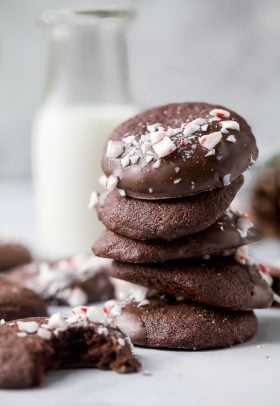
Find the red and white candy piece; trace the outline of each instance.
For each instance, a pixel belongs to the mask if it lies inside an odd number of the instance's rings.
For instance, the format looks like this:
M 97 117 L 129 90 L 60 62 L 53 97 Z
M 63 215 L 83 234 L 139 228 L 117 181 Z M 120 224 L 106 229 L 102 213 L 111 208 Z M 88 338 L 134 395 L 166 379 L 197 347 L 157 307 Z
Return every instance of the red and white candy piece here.
M 115 141 L 109 140 L 107 144 L 107 149 L 106 154 L 107 158 L 117 159 L 123 152 L 124 148 L 124 145 L 122 141 Z
M 230 112 L 226 111 L 228 110 L 220 109 L 212 109 L 209 113 L 210 116 L 221 118 L 228 118 L 230 116 Z
M 88 307 L 87 313 L 87 318 L 90 322 L 95 323 L 106 323 L 107 321 L 107 317 L 105 313 L 100 309 L 96 307 Z
M 160 158 L 162 158 L 169 155 L 175 151 L 176 150 L 176 146 L 174 142 L 168 137 L 165 137 L 163 140 L 156 144 L 152 147 L 159 157 Z
M 113 175 L 109 175 L 111 176 L 107 177 L 105 184 L 106 189 L 109 191 L 110 191 L 116 188 L 118 183 L 118 177 L 117 177 Z
M 201 145 L 209 150 L 211 150 L 220 142 L 222 138 L 222 134 L 219 132 L 212 132 L 212 133 L 199 137 L 199 141 Z
M 247 265 L 248 251 L 246 247 L 239 247 L 235 252 L 235 256 L 234 256 L 236 261 L 243 265 Z

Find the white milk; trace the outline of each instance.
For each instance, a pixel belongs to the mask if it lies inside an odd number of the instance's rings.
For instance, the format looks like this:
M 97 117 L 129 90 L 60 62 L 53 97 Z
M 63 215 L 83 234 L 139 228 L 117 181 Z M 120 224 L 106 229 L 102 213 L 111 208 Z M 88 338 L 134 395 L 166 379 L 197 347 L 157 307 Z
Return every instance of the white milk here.
M 85 105 L 83 106 L 72 106 L 55 109 L 46 106 L 37 113 L 34 120 L 32 157 L 33 161 L 33 173 L 35 196 L 35 207 L 38 232 L 37 249 L 40 256 L 53 258 L 83 251 L 89 250 L 93 242 L 103 229 L 97 218 L 94 210 L 89 210 L 87 206 L 91 192 L 100 188 L 97 180 L 101 174 L 100 161 L 106 139 L 115 126 L 136 113 L 135 107 L 128 105 L 122 105 L 91 106 Z

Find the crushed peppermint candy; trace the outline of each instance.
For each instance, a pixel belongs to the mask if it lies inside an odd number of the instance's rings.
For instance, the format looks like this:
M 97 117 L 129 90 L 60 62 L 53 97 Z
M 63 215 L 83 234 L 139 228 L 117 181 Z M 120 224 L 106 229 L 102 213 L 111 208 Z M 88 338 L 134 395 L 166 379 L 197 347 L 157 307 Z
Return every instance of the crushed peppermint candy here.
M 220 109 L 212 109 L 209 113 L 210 116 L 213 116 L 219 118 L 228 118 L 230 116 L 230 112 L 226 111 L 228 110 Z
M 221 132 L 214 132 L 203 136 L 199 138 L 199 141 L 201 145 L 209 150 L 211 150 L 222 140 L 222 136 Z
M 234 143 L 236 142 L 236 138 L 235 135 L 229 135 L 226 139 L 226 141 Z
M 89 209 L 92 209 L 96 207 L 98 203 L 98 195 L 96 191 L 93 191 L 91 194 L 88 206 Z
M 118 189 L 120 196 L 125 197 L 126 195 L 126 193 L 124 189 Z
M 181 123 L 177 122 L 174 128 L 164 126 L 160 123 L 151 123 L 147 124 L 143 132 L 137 135 L 126 133 L 122 140 L 118 141 L 109 140 L 107 144 L 107 150 L 106 154 L 108 159 L 117 159 L 123 169 L 133 165 L 139 165 L 143 166 L 152 164 L 152 168 L 157 169 L 161 167 L 161 159 L 170 155 L 180 148 L 183 152 L 183 160 L 191 158 L 194 154 L 196 149 L 199 144 L 207 150 L 205 156 L 208 157 L 212 156 L 218 160 L 222 159 L 222 155 L 216 152 L 215 147 L 223 140 L 234 144 L 237 140 L 235 134 L 229 134 L 229 131 L 240 131 L 240 125 L 236 119 L 230 117 L 231 113 L 225 109 L 219 108 L 213 108 L 206 117 L 199 117 Z M 110 191 L 117 187 L 119 180 L 117 168 L 114 174 L 107 177 L 103 175 L 101 182 L 106 189 Z M 95 207 L 97 198 L 94 194 L 90 201 L 89 207 Z M 229 174 L 224 177 L 224 185 L 230 184 L 230 176 Z M 148 192 L 153 193 L 151 187 Z M 175 184 L 180 182 L 176 180 Z
M 116 188 L 118 183 L 118 177 L 114 176 L 115 175 L 110 175 L 106 180 L 105 186 L 108 191 L 110 191 Z
M 176 146 L 174 142 L 168 137 L 164 137 L 163 140 L 156 144 L 152 147 L 160 159 L 170 154 L 176 150 Z
M 239 131 L 240 131 L 240 126 L 238 122 L 233 120 L 225 120 L 220 122 L 221 128 L 221 132 L 224 134 L 228 134 L 228 129 Z
M 179 179 L 175 179 L 173 182 L 174 184 L 178 184 L 179 183 L 182 181 L 182 178 L 177 178 Z
M 19 331 L 31 334 L 31 333 L 35 333 L 38 329 L 39 328 L 39 324 L 37 322 L 33 321 L 18 321 L 16 322 L 18 327 Z
M 119 157 L 122 153 L 124 149 L 124 145 L 122 141 L 115 141 L 109 140 L 107 144 L 107 149 L 106 154 L 108 158 L 110 158 L 114 159 Z
M 43 327 L 39 327 L 37 333 L 37 335 L 41 337 L 42 338 L 47 341 L 51 339 L 52 335 L 51 331 Z
M 231 174 L 226 174 L 225 176 L 224 174 L 223 181 L 223 185 L 226 186 L 230 185 L 231 183 Z
M 0 326 L 4 325 L 5 324 L 5 320 L 3 319 L 1 319 L 0 322 Z
M 254 226 L 253 222 L 252 221 L 248 216 L 244 215 L 240 215 L 237 222 L 237 230 L 240 235 L 242 238 L 246 238 L 248 234 L 248 230 Z

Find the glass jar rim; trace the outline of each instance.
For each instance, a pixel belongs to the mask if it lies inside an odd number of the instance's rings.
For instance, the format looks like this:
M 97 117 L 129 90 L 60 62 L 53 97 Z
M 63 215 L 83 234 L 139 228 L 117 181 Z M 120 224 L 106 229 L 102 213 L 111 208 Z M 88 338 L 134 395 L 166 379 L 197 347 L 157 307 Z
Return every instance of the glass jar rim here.
M 84 25 L 96 23 L 96 21 L 101 21 L 111 19 L 117 19 L 121 18 L 132 19 L 135 15 L 135 10 L 131 7 L 118 6 L 114 4 L 110 3 L 106 5 L 95 6 L 88 8 L 80 8 L 58 9 L 48 10 L 42 13 L 40 18 L 40 22 L 47 26 L 50 26 L 64 24 L 71 24 Z

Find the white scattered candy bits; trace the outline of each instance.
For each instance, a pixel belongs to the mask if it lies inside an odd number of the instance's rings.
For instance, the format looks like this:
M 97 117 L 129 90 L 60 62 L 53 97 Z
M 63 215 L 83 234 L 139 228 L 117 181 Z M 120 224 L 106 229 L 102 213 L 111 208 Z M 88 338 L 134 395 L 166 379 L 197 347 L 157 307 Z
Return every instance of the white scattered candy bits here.
M 165 137 L 164 139 L 157 144 L 153 145 L 153 148 L 159 157 L 160 158 L 167 156 L 176 150 L 176 146 L 174 142 L 168 137 Z
M 152 145 L 156 144 L 162 140 L 166 135 L 166 132 L 162 130 L 157 131 L 153 132 L 152 132 L 148 135 L 150 135 L 150 140 L 152 144 Z
M 219 118 L 227 118 L 231 115 L 230 114 L 227 110 L 221 109 L 212 109 L 209 113 L 210 116 L 213 116 Z
M 51 331 L 43 327 L 39 327 L 38 332 L 37 330 L 37 335 L 44 339 L 45 340 L 50 340 L 52 336 L 52 335 Z
M 17 324 L 19 331 L 24 332 L 31 334 L 34 333 L 38 330 L 39 326 L 40 325 L 36 322 L 34 321 L 18 321 Z
M 214 132 L 203 136 L 199 138 L 199 141 L 201 145 L 209 150 L 211 150 L 220 142 L 222 138 L 222 134 L 219 132 Z
M 101 310 L 95 307 L 89 307 L 87 313 L 87 317 L 90 322 L 102 323 L 106 323 L 107 321 L 107 317 L 105 313 Z
M 88 203 L 88 208 L 91 209 L 95 208 L 98 202 L 98 195 L 96 191 L 93 191 L 90 197 L 89 204 Z
M 67 325 L 64 317 L 59 313 L 55 313 L 49 318 L 48 322 L 44 327 L 51 330 L 65 331 L 67 329 Z
M 223 185 L 226 186 L 230 185 L 231 183 L 231 174 L 226 174 L 223 178 Z
M 108 191 L 110 191 L 116 188 L 118 183 L 118 177 L 114 176 L 115 175 L 110 175 L 106 180 L 105 186 Z
M 251 219 L 247 216 L 245 215 L 240 215 L 237 222 L 237 230 L 241 237 L 243 238 L 247 237 L 248 231 L 249 229 L 253 227 L 253 223 Z
M 226 139 L 226 141 L 234 143 L 236 142 L 236 138 L 235 135 L 229 135 Z
M 240 126 L 238 122 L 233 120 L 222 120 L 224 121 L 220 121 L 221 128 L 221 132 L 225 134 L 228 134 L 228 130 L 230 129 L 233 130 L 240 131 Z
M 108 158 L 116 159 L 117 158 L 122 154 L 124 149 L 124 145 L 122 141 L 115 141 L 109 140 L 107 144 L 107 150 L 106 154 Z

